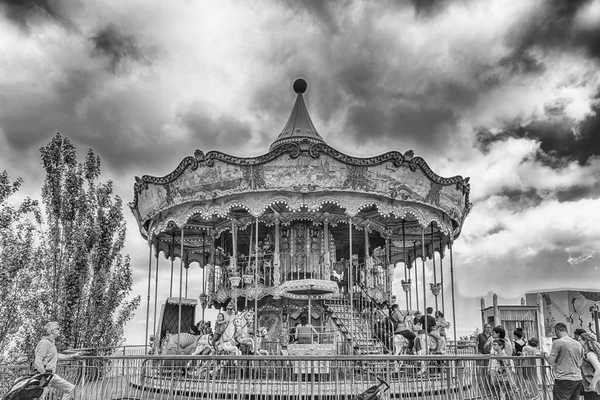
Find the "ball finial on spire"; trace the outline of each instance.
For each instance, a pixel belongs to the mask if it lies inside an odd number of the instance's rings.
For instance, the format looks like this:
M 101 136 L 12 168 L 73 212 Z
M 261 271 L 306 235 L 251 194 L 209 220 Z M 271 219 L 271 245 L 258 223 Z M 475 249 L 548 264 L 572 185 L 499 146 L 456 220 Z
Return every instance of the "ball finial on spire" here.
M 305 93 L 308 88 L 308 84 L 306 80 L 302 78 L 299 78 L 294 81 L 293 86 L 293 90 L 297 93 Z

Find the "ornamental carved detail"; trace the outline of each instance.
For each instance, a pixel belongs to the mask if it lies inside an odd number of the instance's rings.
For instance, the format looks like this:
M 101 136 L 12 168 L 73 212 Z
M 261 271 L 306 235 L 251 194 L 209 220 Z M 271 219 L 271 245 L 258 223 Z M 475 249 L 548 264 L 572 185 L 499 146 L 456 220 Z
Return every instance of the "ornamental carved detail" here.
M 305 153 L 313 158 L 319 158 L 321 154 L 325 154 L 349 166 L 349 173 L 346 182 L 348 187 L 366 190 L 370 187 L 364 171 L 369 167 L 391 162 L 394 168 L 404 167 L 414 171 L 420 169 L 430 181 L 445 186 L 455 185 L 465 196 L 465 205 L 468 213 L 472 205 L 469 201 L 470 188 L 469 179 L 458 176 L 444 178 L 434 173 L 422 157 L 414 157 L 412 150 L 402 154 L 396 151 L 386 153 L 378 156 L 366 158 L 351 157 L 340 152 L 323 143 L 314 143 L 307 149 L 302 149 L 298 143 L 285 143 L 277 146 L 268 153 L 257 157 L 245 158 L 237 157 L 216 151 L 211 151 L 206 154 L 196 149 L 194 156 L 188 156 L 183 159 L 174 171 L 162 177 L 155 177 L 147 175 L 135 178 L 134 189 L 134 201 L 129 205 L 132 209 L 137 207 L 138 199 L 138 194 L 147 189 L 149 184 L 166 185 L 176 180 L 188 169 L 195 170 L 200 167 L 214 167 L 217 160 L 227 164 L 245 167 L 252 167 L 249 178 L 250 182 L 259 190 L 265 179 L 261 179 L 261 169 L 256 167 L 274 160 L 286 154 L 293 160 Z

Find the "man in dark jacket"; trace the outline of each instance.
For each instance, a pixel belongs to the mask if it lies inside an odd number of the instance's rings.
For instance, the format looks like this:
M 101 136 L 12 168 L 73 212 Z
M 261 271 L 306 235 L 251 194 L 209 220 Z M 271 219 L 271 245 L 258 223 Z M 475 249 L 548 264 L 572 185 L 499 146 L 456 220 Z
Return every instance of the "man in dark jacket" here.
M 492 332 L 492 326 L 489 324 L 485 324 L 483 328 L 483 332 L 479 333 L 477 337 L 477 345 L 478 353 L 481 354 L 490 354 L 490 348 L 485 346 L 491 336 Z

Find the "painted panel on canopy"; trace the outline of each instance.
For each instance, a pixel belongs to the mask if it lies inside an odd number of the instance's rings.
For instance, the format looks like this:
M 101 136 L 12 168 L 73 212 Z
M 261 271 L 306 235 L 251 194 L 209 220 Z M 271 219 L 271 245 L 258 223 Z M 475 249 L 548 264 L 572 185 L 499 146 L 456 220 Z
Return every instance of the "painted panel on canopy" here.
M 330 191 L 363 192 L 408 201 L 412 200 L 436 206 L 446 210 L 454 216 L 463 216 L 464 196 L 454 185 L 444 186 L 434 183 L 419 170 L 413 171 L 406 167 L 396 167 L 390 162 L 374 166 L 357 166 L 344 164 L 325 154 L 316 159 L 304 154 L 295 159 L 284 156 L 265 164 L 251 167 L 227 164 L 217 160 L 213 167 L 200 166 L 197 170 L 187 169 L 177 180 L 163 186 L 149 184 L 147 189 L 140 194 L 138 205 L 141 215 L 145 219 L 176 205 L 189 202 L 202 201 L 234 194 L 255 191 L 286 191 L 295 192 L 304 191 L 313 192 Z

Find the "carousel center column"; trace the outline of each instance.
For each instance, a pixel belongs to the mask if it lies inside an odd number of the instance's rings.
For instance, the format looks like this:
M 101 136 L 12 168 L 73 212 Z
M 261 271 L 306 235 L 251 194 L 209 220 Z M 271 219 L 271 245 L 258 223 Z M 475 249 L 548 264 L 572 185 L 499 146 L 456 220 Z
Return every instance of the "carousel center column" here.
M 325 273 L 324 274 L 323 279 L 329 279 L 331 275 L 330 251 L 329 246 L 329 219 L 327 213 L 323 221 L 324 237 L 324 256 L 323 265 Z
M 273 285 L 277 287 L 280 283 L 281 278 L 280 269 L 280 222 L 279 215 L 280 214 L 276 213 L 275 224 L 275 246 L 273 258 Z

